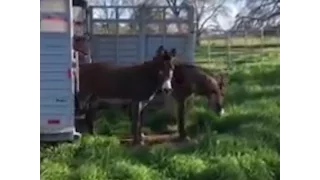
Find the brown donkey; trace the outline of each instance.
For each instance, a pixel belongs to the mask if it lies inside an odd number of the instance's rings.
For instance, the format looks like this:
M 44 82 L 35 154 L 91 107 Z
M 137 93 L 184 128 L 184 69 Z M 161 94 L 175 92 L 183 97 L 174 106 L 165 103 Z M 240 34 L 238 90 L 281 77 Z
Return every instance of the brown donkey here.
M 120 67 L 104 63 L 81 64 L 79 70 L 80 84 L 79 82 L 80 90 L 77 96 L 80 103 L 79 108 L 85 109 L 87 127 L 89 128 L 89 133 L 93 133 L 93 128 L 94 120 L 97 110 L 97 99 L 118 100 L 125 101 L 131 104 L 132 133 L 133 137 L 133 143 L 136 144 L 143 143 L 141 135 L 141 114 L 144 107 L 144 104 L 152 100 L 156 92 L 160 90 L 164 92 L 169 92 L 172 90 L 171 81 L 173 74 L 174 67 L 172 61 L 172 57 L 166 50 L 163 53 L 152 60 L 141 64 L 128 67 Z
M 171 94 L 175 101 L 171 101 L 170 97 L 165 98 L 165 108 L 169 112 L 171 116 L 175 117 L 174 107 L 174 103 L 177 102 L 178 122 L 178 127 L 179 135 L 180 139 L 187 139 L 187 134 L 185 128 L 185 102 L 187 98 L 193 94 L 195 94 L 206 97 L 208 101 L 208 105 L 212 111 L 216 112 L 219 116 L 224 113 L 223 106 L 223 102 L 227 77 L 224 75 L 219 75 L 214 77 L 209 75 L 204 68 L 198 66 L 185 63 L 177 58 L 175 49 L 172 49 L 170 54 L 172 55 L 174 61 L 175 67 L 173 75 L 172 83 L 173 91 Z M 163 47 L 159 47 L 155 57 L 159 56 L 161 51 Z

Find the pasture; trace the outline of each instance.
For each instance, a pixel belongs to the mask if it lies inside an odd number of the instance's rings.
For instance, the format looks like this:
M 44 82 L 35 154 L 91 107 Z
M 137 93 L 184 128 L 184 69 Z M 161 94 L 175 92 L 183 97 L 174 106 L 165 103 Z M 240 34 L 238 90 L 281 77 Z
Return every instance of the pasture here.
M 238 53 L 231 56 L 232 62 L 229 83 L 225 100 L 225 106 L 226 114 L 221 118 L 216 117 L 212 112 L 207 109 L 204 99 L 197 97 L 192 98 L 188 103 L 187 126 L 188 133 L 196 143 L 175 144 L 171 143 L 165 143 L 142 147 L 128 147 L 120 144 L 119 137 L 130 133 L 130 123 L 126 114 L 116 110 L 101 110 L 101 117 L 98 122 L 99 126 L 96 130 L 102 135 L 96 136 L 84 136 L 81 141 L 73 144 L 67 143 L 51 147 L 41 147 L 41 155 L 40 159 L 41 165 L 40 174 L 42 180 L 147 180 L 269 180 L 280 179 L 280 69 L 279 48 L 272 47 L 272 51 L 266 51 L 262 54 L 250 53 Z M 145 131 L 150 133 L 164 131 L 167 127 L 168 122 L 164 113 L 161 110 L 150 115 L 145 125 Z M 223 56 L 215 54 L 209 60 L 204 58 L 207 47 L 201 47 L 197 53 L 197 60 L 201 66 L 214 69 L 225 64 L 220 62 Z

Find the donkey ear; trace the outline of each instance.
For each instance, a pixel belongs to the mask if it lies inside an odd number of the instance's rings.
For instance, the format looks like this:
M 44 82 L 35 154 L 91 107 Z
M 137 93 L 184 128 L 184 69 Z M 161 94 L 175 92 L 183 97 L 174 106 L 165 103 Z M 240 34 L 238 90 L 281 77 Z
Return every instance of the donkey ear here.
M 159 56 L 160 53 L 161 55 L 164 50 L 164 46 L 162 45 L 161 45 L 157 48 L 156 52 Z
M 172 48 L 170 53 L 171 53 L 172 56 L 175 57 L 177 53 L 176 48 Z

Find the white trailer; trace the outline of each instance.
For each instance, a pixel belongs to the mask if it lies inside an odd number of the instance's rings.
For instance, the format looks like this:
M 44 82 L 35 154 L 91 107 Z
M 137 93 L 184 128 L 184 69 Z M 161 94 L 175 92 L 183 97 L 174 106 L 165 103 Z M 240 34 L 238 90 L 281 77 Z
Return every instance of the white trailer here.
M 77 60 L 74 56 L 72 45 L 73 30 L 72 9 L 72 4 L 71 0 L 40 0 L 41 7 L 40 10 L 40 60 L 40 141 L 71 141 L 81 136 L 75 129 L 75 104 L 74 102 L 76 90 L 74 81 L 75 77 L 73 71 L 77 68 L 76 64 Z

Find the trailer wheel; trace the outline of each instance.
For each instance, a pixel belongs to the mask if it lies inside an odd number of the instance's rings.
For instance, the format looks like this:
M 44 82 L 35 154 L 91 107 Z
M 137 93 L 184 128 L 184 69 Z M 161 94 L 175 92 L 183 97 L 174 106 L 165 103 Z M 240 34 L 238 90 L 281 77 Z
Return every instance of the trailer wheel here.
M 77 142 L 81 140 L 82 134 L 78 132 L 74 132 L 73 137 L 73 139 L 65 142 L 69 143 L 73 143 Z
M 72 141 L 77 141 L 81 139 L 82 135 L 80 134 L 82 133 L 76 132 L 74 134 L 74 140 Z

